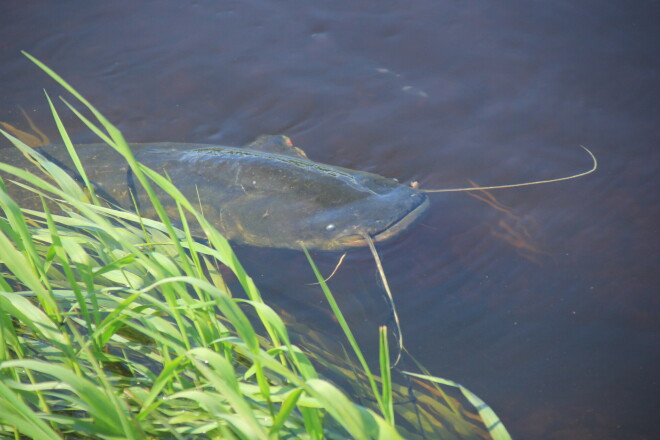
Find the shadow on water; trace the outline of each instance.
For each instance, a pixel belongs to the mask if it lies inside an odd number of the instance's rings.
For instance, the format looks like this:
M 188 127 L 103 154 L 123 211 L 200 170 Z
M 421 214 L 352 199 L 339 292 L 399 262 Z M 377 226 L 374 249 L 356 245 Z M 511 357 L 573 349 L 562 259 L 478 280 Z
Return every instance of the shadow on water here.
M 430 215 L 409 235 L 379 248 L 395 299 L 409 350 L 434 374 L 463 383 L 492 406 L 515 437 L 542 439 L 623 439 L 656 437 L 658 316 L 657 286 L 658 152 L 658 61 L 655 44 L 659 8 L 654 1 L 640 1 L 634 8 L 625 2 L 465 2 L 425 0 L 359 3 L 340 0 L 329 3 L 248 1 L 135 3 L 123 0 L 99 4 L 80 1 L 60 2 L 8 0 L 0 5 L 0 120 L 21 125 L 20 104 L 41 128 L 52 124 L 39 87 L 52 85 L 18 53 L 28 50 L 73 83 L 134 142 L 173 141 L 242 145 L 262 133 L 285 133 L 314 160 L 422 183 L 427 188 L 466 186 L 470 178 L 483 185 L 536 180 L 569 174 L 585 168 L 580 143 L 594 150 L 600 161 L 599 173 L 578 181 L 500 192 L 477 199 L 466 194 L 432 195 Z M 327 332 L 333 324 L 319 317 L 325 310 L 318 290 L 304 285 L 314 280 L 301 254 L 239 249 L 263 294 L 302 324 Z M 350 253 L 330 285 L 362 341 L 376 349 L 376 329 L 388 318 L 371 257 L 363 251 Z M 339 255 L 329 254 L 315 258 L 330 272 Z M 76 142 L 96 141 L 82 128 Z M 73 134 L 79 124 L 64 120 Z

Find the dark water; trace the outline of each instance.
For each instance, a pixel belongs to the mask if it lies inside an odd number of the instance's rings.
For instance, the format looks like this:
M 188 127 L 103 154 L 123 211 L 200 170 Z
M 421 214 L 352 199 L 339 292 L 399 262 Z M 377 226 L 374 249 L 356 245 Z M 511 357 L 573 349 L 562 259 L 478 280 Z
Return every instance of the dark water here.
M 658 250 L 659 92 L 658 25 L 660 6 L 657 1 L 412 1 L 165 1 L 61 2 L 4 0 L 0 5 L 0 120 L 21 125 L 20 105 L 51 135 L 55 133 L 41 89 L 62 93 L 18 52 L 26 49 L 68 79 L 133 141 L 178 141 L 241 144 L 262 133 L 285 133 L 313 159 L 440 187 L 510 183 L 556 177 L 587 169 L 590 162 L 578 145 L 589 146 L 600 159 L 599 173 L 572 182 L 494 192 L 489 204 L 463 193 L 434 195 L 430 215 L 410 235 L 380 247 L 400 315 L 408 349 L 435 374 L 461 382 L 491 405 L 517 439 L 657 439 L 659 343 Z M 304 285 L 312 279 L 303 257 L 294 252 L 238 249 L 265 296 L 300 319 L 323 327 L 331 322 L 317 317 L 325 307 L 317 290 Z M 368 252 L 353 252 L 331 285 L 365 344 L 376 342 L 376 329 L 387 314 Z M 95 140 L 68 116 L 76 141 Z M 339 255 L 317 254 L 318 261 L 328 273 Z

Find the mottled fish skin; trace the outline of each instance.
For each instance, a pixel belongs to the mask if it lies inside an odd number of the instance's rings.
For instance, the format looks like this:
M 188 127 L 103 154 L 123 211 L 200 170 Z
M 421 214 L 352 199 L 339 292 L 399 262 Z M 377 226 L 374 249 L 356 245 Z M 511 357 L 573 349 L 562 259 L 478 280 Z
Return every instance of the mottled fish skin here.
M 408 229 L 428 210 L 429 201 L 426 195 L 397 181 L 374 174 L 323 164 L 309 160 L 303 151 L 293 146 L 286 136 L 262 136 L 245 148 L 198 144 L 166 143 L 130 144 L 138 161 L 159 172 L 166 172 L 180 191 L 196 206 L 200 204 L 205 215 L 226 238 L 236 243 L 264 247 L 300 249 L 302 245 L 311 250 L 340 250 L 368 245 L 363 237 L 366 233 L 378 242 L 400 235 Z M 123 158 L 106 144 L 77 145 L 76 150 L 90 179 L 104 198 L 127 209 L 133 208 L 129 189 L 136 193 L 141 215 L 155 217 L 151 204 Z M 50 145 L 36 149 L 69 171 L 74 170 L 65 146 Z M 0 151 L 0 161 L 37 172 L 35 168 L 17 149 L 3 147 Z M 8 184 L 8 191 L 22 206 L 40 210 L 40 201 L 32 194 L 14 185 Z M 159 197 L 174 219 L 178 216 L 175 205 L 168 196 L 159 191 Z M 194 225 L 194 232 L 200 233 L 199 227 Z

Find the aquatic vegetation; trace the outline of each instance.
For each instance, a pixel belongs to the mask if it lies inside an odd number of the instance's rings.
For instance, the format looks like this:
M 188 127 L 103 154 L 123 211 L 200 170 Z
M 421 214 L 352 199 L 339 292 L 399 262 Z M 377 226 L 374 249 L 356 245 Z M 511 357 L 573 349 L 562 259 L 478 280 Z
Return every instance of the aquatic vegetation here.
M 52 102 L 48 99 L 57 126 L 82 182 L 77 182 L 68 173 L 3 130 L 5 137 L 47 173 L 43 178 L 15 166 L 0 163 L 0 171 L 10 179 L 18 179 L 41 199 L 40 209 L 25 209 L 7 194 L 4 180 L 0 186 L 0 429 L 19 438 L 51 439 L 74 435 L 78 438 L 311 438 L 423 438 L 440 434 L 445 438 L 508 438 L 507 432 L 491 410 L 464 388 L 438 378 L 424 377 L 433 400 L 424 404 L 430 415 L 415 413 L 407 428 L 398 426 L 411 415 L 400 411 L 394 400 L 402 388 L 392 382 L 386 329 L 380 329 L 380 372 L 372 372 L 311 258 L 310 263 L 360 363 L 349 367 L 324 359 L 338 373 L 360 377 L 371 405 L 360 404 L 347 392 L 319 374 L 320 355 L 306 352 L 292 344 L 289 330 L 280 317 L 263 300 L 255 284 L 242 267 L 227 241 L 169 180 L 138 162 L 119 131 L 80 95 L 53 72 L 34 60 L 89 109 L 98 121 L 98 126 L 64 101 L 105 142 L 123 156 L 148 195 L 159 220 L 145 219 L 136 213 L 108 207 L 99 200 Z M 237 279 L 247 299 L 233 297 L 217 265 L 226 265 Z M 156 188 L 173 198 L 181 228 L 174 228 L 171 214 L 156 195 Z M 194 241 L 188 218 L 192 218 L 201 226 L 208 243 Z M 441 391 L 451 387 L 454 396 Z

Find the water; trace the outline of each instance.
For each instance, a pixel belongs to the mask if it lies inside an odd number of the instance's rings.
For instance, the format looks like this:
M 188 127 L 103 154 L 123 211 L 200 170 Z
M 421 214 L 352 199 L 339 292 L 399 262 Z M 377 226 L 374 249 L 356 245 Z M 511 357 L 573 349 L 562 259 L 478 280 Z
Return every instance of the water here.
M 398 307 L 407 346 L 434 374 L 463 383 L 492 406 L 515 437 L 541 439 L 656 439 L 655 411 L 658 406 L 658 213 L 658 82 L 657 27 L 659 7 L 656 1 L 623 2 L 437 1 L 335 2 L 263 1 L 53 2 L 4 0 L 0 8 L 0 120 L 23 125 L 19 104 L 52 136 L 55 132 L 41 89 L 60 94 L 54 84 L 19 54 L 27 49 L 71 82 L 133 141 L 179 141 L 242 145 L 261 133 L 286 133 L 315 160 L 419 182 L 425 188 L 465 186 L 470 179 L 485 186 L 570 175 L 590 167 L 580 144 L 590 147 L 601 161 L 598 173 L 576 181 L 492 193 L 501 206 L 458 193 L 433 195 L 431 213 L 411 234 L 380 248 Z M 323 327 L 333 322 L 317 318 L 325 308 L 300 254 L 240 248 L 239 252 L 265 295 L 279 307 Z M 375 341 L 375 328 L 387 315 L 368 252 L 352 252 L 331 285 L 363 341 Z M 65 120 L 80 143 L 95 139 L 68 115 Z M 328 273 L 340 255 L 317 254 L 320 263 Z

